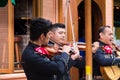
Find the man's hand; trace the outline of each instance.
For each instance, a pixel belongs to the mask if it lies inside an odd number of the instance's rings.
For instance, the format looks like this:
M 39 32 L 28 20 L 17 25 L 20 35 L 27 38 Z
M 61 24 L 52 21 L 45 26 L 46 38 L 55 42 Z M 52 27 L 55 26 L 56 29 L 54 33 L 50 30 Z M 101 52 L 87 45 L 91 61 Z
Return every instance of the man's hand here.
M 72 47 L 74 54 L 71 55 L 71 58 L 74 60 L 78 59 L 82 59 L 82 56 L 80 56 L 79 51 L 77 46 L 73 47 Z
M 99 47 L 99 42 L 95 42 L 93 43 L 92 52 L 95 53 Z

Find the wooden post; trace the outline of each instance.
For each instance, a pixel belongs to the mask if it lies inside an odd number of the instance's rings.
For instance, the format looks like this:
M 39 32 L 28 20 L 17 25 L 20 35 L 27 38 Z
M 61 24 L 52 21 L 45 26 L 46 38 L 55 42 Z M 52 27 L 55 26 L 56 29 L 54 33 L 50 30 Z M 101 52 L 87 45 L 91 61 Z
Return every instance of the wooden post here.
M 114 21 L 113 22 L 114 18 L 113 17 L 114 13 L 113 15 L 114 10 L 113 12 L 114 8 L 113 10 L 114 2 L 114 0 L 106 0 L 105 3 L 106 7 L 105 8 L 105 20 L 106 18 L 105 23 L 106 21 L 105 25 L 107 25 L 111 26 L 112 29 L 113 25 Z
M 43 0 L 37 0 L 37 16 L 38 18 L 43 16 Z
M 9 40 L 8 45 L 8 50 L 9 54 L 8 52 L 9 56 L 8 54 L 9 58 L 9 69 L 8 73 L 12 73 L 14 70 L 14 7 L 11 2 L 11 0 L 8 0 L 8 42 Z
M 85 0 L 85 31 L 86 45 L 86 80 L 92 80 L 92 31 L 91 26 L 92 28 L 91 24 L 92 22 L 91 15 L 91 0 Z

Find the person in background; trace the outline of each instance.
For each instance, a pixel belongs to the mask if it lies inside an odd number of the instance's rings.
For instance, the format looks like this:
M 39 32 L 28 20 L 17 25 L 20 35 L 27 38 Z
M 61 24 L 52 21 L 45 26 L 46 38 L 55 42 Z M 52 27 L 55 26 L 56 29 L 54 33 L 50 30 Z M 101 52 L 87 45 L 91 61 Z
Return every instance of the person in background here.
M 109 66 L 116 65 L 120 63 L 120 58 L 117 58 L 114 51 L 113 46 L 113 32 L 111 28 L 109 27 L 111 26 L 106 25 L 108 26 L 102 26 L 99 28 L 98 35 L 99 37 L 97 42 L 99 43 L 99 47 L 96 52 L 93 53 L 93 76 L 95 80 L 103 80 L 103 77 L 100 70 L 100 66 Z
M 50 21 L 43 18 L 39 18 L 32 20 L 30 27 L 30 40 L 28 44 L 22 54 L 22 59 L 21 59 L 24 72 L 25 72 L 27 79 L 28 80 L 56 80 L 55 76 L 53 75 L 57 75 L 62 76 L 64 74 L 68 67 L 69 55 L 70 55 L 69 51 L 71 50 L 71 47 L 66 45 L 63 46 L 62 52 L 58 55 L 54 54 L 50 54 L 46 48 L 44 47 L 49 47 L 46 45 L 48 45 L 50 34 L 48 33 L 50 33 L 49 29 L 52 24 Z

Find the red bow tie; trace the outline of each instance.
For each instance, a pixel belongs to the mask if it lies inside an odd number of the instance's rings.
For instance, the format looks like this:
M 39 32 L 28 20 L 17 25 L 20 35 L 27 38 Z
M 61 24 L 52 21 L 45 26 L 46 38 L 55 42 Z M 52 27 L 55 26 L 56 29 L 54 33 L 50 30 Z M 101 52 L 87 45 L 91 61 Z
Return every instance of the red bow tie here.
M 104 51 L 108 54 L 112 54 L 112 48 L 111 47 L 106 45 L 105 47 L 104 45 Z
M 40 54 L 46 55 L 49 56 L 48 52 L 45 48 L 41 47 L 37 47 L 36 49 L 35 47 L 35 51 L 39 53 Z

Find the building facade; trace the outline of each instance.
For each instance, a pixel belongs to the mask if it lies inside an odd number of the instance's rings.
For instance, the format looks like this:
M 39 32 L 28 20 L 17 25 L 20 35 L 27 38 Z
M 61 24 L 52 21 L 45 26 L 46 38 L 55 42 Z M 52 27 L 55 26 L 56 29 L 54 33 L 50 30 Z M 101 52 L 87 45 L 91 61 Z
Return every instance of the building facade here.
M 15 69 L 16 66 L 15 65 L 17 55 L 14 53 L 18 53 L 16 52 L 15 51 L 15 40 L 19 37 L 23 38 L 21 39 L 23 40 L 19 43 L 22 45 L 20 52 L 22 52 L 25 46 L 29 40 L 29 35 L 28 37 L 29 31 L 29 24 L 30 20 L 34 18 L 41 17 L 51 20 L 53 23 L 60 22 L 65 24 L 66 26 L 67 35 L 66 39 L 69 41 L 71 41 L 73 40 L 72 33 L 72 27 L 74 27 L 74 32 L 75 40 L 78 41 L 78 39 L 82 36 L 81 33 L 84 30 L 85 35 L 86 39 L 90 39 L 92 40 L 88 40 L 88 44 L 90 44 L 97 39 L 97 29 L 102 25 L 110 25 L 112 29 L 114 25 L 114 6 L 116 6 L 118 7 L 120 3 L 118 5 L 119 0 L 116 2 L 118 0 L 16 0 L 16 5 L 12 5 L 11 0 L 8 0 L 8 2 L 6 6 L 2 7 L 0 7 L 0 53 L 1 51 L 0 56 L 1 60 L 0 61 L 0 73 L 13 73 Z M 72 80 L 79 80 L 79 74 L 78 69 L 73 67 L 71 70 L 71 76 Z M 91 68 L 91 62 L 88 63 L 88 65 L 90 72 L 88 72 L 88 74 L 92 74 Z M 85 13 L 89 10 L 90 14 Z M 91 33 L 85 32 L 88 31 L 86 30 L 91 31 Z M 89 48 L 90 49 L 88 45 L 88 48 L 85 50 L 88 51 L 90 50 L 86 50 Z M 87 36 L 87 34 L 91 35 L 92 36 Z M 89 20 L 86 19 L 88 18 Z

